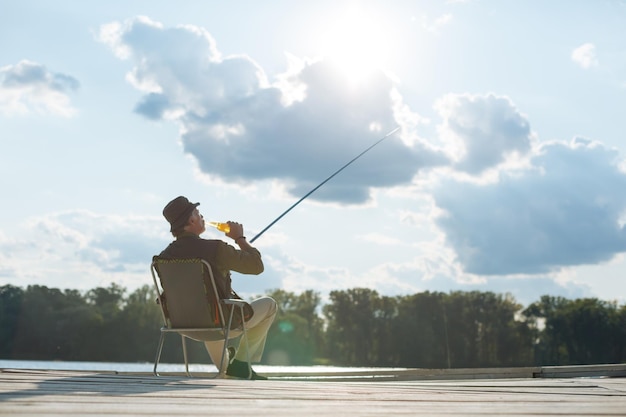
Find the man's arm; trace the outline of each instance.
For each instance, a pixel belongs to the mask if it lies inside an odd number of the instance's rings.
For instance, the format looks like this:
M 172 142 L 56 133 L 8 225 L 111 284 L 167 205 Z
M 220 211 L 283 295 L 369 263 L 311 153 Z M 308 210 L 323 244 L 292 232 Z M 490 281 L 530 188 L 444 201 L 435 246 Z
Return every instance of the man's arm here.
M 234 240 L 235 244 L 239 246 L 239 250 L 225 243 L 219 244 L 217 258 L 218 268 L 230 270 L 246 274 L 259 274 L 263 272 L 264 268 L 260 252 L 255 248 L 251 246 L 244 235 L 243 226 L 239 223 L 229 221 L 230 230 L 226 235 Z
M 259 274 L 263 272 L 264 268 L 260 252 L 249 244 L 245 239 L 238 239 L 236 243 L 240 246 L 240 250 L 224 242 L 219 242 L 217 248 L 216 267 L 221 270 L 230 270 L 245 274 Z

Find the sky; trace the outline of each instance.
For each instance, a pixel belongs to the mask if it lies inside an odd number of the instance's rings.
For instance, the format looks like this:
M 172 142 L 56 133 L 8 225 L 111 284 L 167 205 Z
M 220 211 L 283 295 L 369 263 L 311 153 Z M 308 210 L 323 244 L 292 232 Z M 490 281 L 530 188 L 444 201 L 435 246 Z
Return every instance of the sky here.
M 86 290 L 116 283 L 131 291 L 150 283 L 149 261 L 173 239 L 161 209 L 180 194 L 197 203 L 206 221 L 239 221 L 249 241 L 303 196 L 374 143 L 383 140 L 297 206 L 255 241 L 267 268 L 260 276 L 233 275 L 234 287 L 245 298 L 277 289 L 298 293 L 314 289 L 325 299 L 331 291 L 367 287 L 390 297 L 426 291 L 489 291 L 511 295 L 524 306 L 544 295 L 626 302 L 626 0 L 511 1 L 491 0 L 441 1 L 184 1 L 0 1 L 0 187 L 3 202 L 0 223 L 0 284 Z M 213 228 L 202 237 L 229 240 Z

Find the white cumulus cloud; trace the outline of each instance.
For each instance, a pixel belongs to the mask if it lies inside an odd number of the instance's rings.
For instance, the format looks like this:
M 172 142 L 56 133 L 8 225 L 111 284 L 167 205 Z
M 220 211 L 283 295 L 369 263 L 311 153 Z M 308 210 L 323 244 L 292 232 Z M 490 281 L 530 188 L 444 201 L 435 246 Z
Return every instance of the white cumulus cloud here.
M 596 49 L 594 43 L 586 43 L 574 49 L 571 55 L 572 60 L 583 68 L 586 69 L 596 66 L 599 64 L 598 60 L 596 56 Z
M 146 118 L 171 120 L 179 124 L 184 151 L 194 157 L 201 171 L 226 183 L 244 184 L 267 180 L 284 184 L 294 196 L 300 197 L 395 126 L 403 126 L 402 138 L 390 138 L 310 197 L 323 201 L 356 204 L 367 202 L 375 188 L 415 190 L 432 195 L 435 222 L 442 235 L 442 244 L 452 251 L 454 266 L 466 276 L 489 277 L 520 275 L 547 276 L 569 266 L 602 263 L 626 251 L 626 233 L 624 227 L 626 177 L 617 152 L 599 143 L 582 139 L 541 143 L 532 130 L 529 120 L 506 95 L 448 94 L 435 103 L 439 117 L 438 136 L 430 142 L 417 132 L 423 119 L 406 105 L 394 80 L 380 71 L 357 89 L 328 61 L 299 61 L 291 56 L 287 72 L 270 77 L 249 55 L 227 56 L 220 52 L 214 39 L 205 29 L 188 26 L 168 28 L 142 17 L 126 22 L 104 26 L 100 39 L 131 63 L 128 79 L 144 94 L 135 110 Z M 588 56 L 588 46 L 576 56 Z M 432 181 L 417 181 L 428 176 Z
M 543 144 L 531 159 L 532 167 L 524 172 L 502 173 L 499 182 L 487 184 L 474 184 L 450 180 L 434 192 L 435 202 L 443 211 L 437 222 L 466 272 L 482 275 L 535 274 L 557 271 L 560 267 L 605 262 L 626 250 L 626 230 L 620 219 L 626 208 L 626 174 L 620 170 L 617 152 L 597 143 L 581 139 L 577 139 L 569 143 L 557 142 Z
M 205 173 L 232 183 L 244 183 L 257 180 L 279 180 L 289 185 L 288 192 L 299 197 L 406 119 L 406 114 L 395 114 L 404 108 L 393 81 L 382 72 L 375 74 L 357 89 L 328 61 L 305 62 L 295 68 L 290 66 L 288 74 L 278 74 L 274 83 L 249 55 L 222 56 L 210 34 L 205 29 L 189 26 L 166 28 L 142 18 L 120 24 L 110 24 L 102 27 L 101 39 L 117 52 L 123 50 L 134 64 L 129 77 L 134 86 L 146 93 L 135 108 L 139 114 L 152 119 L 168 118 L 180 123 L 184 150 L 194 156 L 200 169 Z M 446 162 L 446 156 L 425 143 L 417 141 L 410 145 L 396 138 L 391 138 L 376 149 L 377 157 L 366 156 L 313 195 L 314 199 L 352 204 L 369 201 L 371 188 L 408 184 L 420 169 Z
M 23 60 L 14 65 L 8 65 L 0 68 L 0 114 L 10 115 L 17 114 L 27 114 L 31 112 L 42 113 L 48 113 L 65 117 L 71 117 L 76 113 L 76 109 L 71 105 L 69 94 L 79 89 L 79 82 L 73 77 L 65 74 L 52 72 L 41 64 L 26 60 Z
M 454 157 L 454 165 L 455 169 L 474 175 L 495 167 L 515 155 L 525 155 L 531 148 L 532 135 L 529 121 L 515 107 L 508 98 L 489 94 L 485 96 L 471 95 L 458 95 L 450 94 L 439 100 L 435 106 L 443 120 L 440 132 L 442 139 L 448 142 L 450 151 Z

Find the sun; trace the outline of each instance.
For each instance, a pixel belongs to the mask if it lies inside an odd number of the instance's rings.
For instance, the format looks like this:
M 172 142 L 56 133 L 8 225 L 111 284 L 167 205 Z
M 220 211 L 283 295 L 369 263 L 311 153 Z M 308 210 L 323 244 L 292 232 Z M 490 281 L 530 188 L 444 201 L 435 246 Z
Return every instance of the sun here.
M 326 28 L 320 36 L 322 56 L 333 63 L 352 80 L 357 81 L 362 80 L 376 70 L 384 69 L 389 57 L 389 52 L 392 46 L 389 36 L 382 28 L 380 20 L 362 9 L 354 7 L 344 10 L 337 14 L 327 23 Z

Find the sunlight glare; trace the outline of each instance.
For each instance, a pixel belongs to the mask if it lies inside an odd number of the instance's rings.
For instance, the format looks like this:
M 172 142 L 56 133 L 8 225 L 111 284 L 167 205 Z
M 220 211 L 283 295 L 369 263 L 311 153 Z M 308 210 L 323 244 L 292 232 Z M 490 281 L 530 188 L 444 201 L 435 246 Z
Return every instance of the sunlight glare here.
M 358 8 L 350 8 L 339 14 L 331 22 L 321 38 L 321 45 L 324 57 L 332 62 L 353 81 L 361 81 L 376 70 L 383 69 L 384 65 L 388 58 L 388 52 L 391 47 L 388 36 L 381 28 L 381 23 L 373 16 Z

